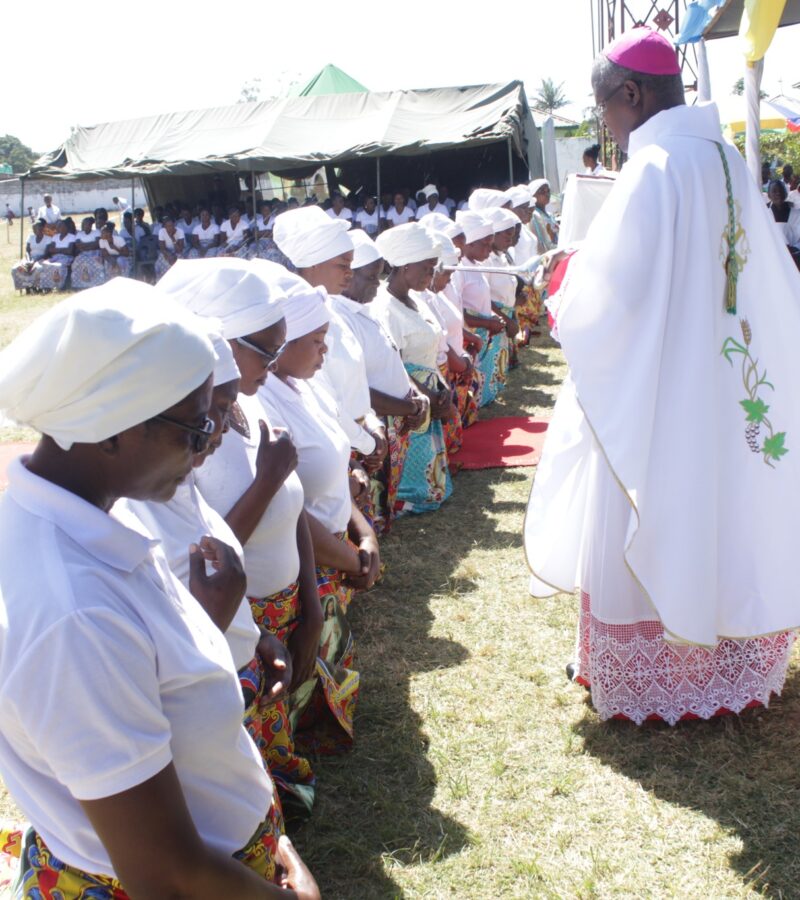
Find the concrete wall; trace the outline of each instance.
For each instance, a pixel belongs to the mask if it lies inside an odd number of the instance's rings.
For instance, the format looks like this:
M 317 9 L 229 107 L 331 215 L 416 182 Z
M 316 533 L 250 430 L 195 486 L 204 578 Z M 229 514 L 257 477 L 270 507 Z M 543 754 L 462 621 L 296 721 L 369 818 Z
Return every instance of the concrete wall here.
M 583 151 L 595 142 L 589 137 L 556 137 L 556 152 L 560 184 L 557 190 L 561 192 L 567 176 L 576 173 L 583 173 L 585 169 L 582 159 Z
M 52 193 L 54 204 L 65 214 L 89 212 L 101 206 L 113 211 L 112 196 L 120 196 L 130 203 L 132 197 L 131 180 L 103 179 L 88 181 L 58 181 L 25 179 L 25 210 L 20 211 L 20 179 L 0 180 L 0 215 L 5 213 L 6 204 L 9 204 L 15 215 L 27 214 L 27 206 L 33 206 L 34 214 L 43 203 L 43 193 Z M 145 206 L 145 194 L 141 183 L 137 178 L 133 198 L 137 206 Z

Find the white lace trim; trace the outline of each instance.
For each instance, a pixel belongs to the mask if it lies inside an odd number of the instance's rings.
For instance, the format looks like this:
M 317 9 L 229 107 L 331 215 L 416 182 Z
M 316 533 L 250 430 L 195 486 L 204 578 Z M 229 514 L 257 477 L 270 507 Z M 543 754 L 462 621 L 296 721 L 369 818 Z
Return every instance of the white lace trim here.
M 688 714 L 707 720 L 723 709 L 738 713 L 755 701 L 767 707 L 771 695 L 782 690 L 795 637 L 794 632 L 741 640 L 723 639 L 714 649 L 666 643 L 660 621 L 647 621 L 629 625 L 607 625 L 591 615 L 589 595 L 583 591 L 579 624 L 577 676 L 590 687 L 593 704 L 602 720 L 621 715 L 639 724 L 651 716 L 657 716 L 672 725 Z

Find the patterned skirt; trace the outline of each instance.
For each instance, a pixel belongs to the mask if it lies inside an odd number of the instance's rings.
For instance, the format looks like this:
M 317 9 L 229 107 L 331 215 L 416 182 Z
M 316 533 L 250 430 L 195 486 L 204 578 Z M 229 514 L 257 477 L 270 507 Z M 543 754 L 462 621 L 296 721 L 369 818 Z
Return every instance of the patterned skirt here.
M 516 309 L 517 320 L 520 327 L 521 344 L 525 345 L 529 343 L 532 332 L 537 328 L 544 307 L 541 295 L 532 285 L 526 285 L 521 289 L 520 302 Z
M 171 267 L 172 263 L 169 262 L 161 252 L 159 252 L 156 258 L 154 268 L 156 280 L 160 279 Z
M 14 288 L 17 290 L 39 289 L 39 279 L 42 269 L 41 261 L 37 261 L 32 263 L 23 260 L 13 267 L 11 271 Z
M 104 261 L 104 265 L 106 280 L 110 280 L 115 277 L 127 277 L 130 272 L 130 257 L 119 256 L 112 259 Z
M 440 372 L 443 378 L 450 386 L 453 403 L 458 412 L 458 417 L 442 423 L 448 457 L 460 450 L 462 442 L 463 429 L 474 423 L 478 415 L 478 408 L 474 386 L 474 378 L 467 382 L 460 380 L 458 376 L 450 372 L 447 364 L 440 364 Z
M 515 368 L 519 365 L 517 350 L 517 344 L 515 339 L 511 339 L 506 336 L 508 348 L 508 357 L 507 366 L 509 370 Z M 515 308 L 500 304 L 500 312 L 509 319 L 519 324 Z
M 473 330 L 484 342 L 483 346 L 476 359 L 476 366 L 480 371 L 483 377 L 481 395 L 478 401 L 479 407 L 483 407 L 494 401 L 505 385 L 507 375 L 508 357 L 508 339 L 504 332 L 491 336 L 486 328 L 474 328 Z
M 667 643 L 661 622 L 657 620 L 618 625 L 604 623 L 592 615 L 590 594 L 583 591 L 578 633 L 578 661 L 576 681 L 591 690 L 592 702 L 601 719 L 630 719 L 638 725 L 647 720 L 662 720 L 673 726 L 677 721 L 737 713 L 754 706 L 767 706 L 772 694 L 781 694 L 795 637 L 794 632 L 782 632 L 774 635 L 744 639 L 723 639 L 714 647 Z
M 203 248 L 203 252 L 195 248 L 191 248 L 185 253 L 185 258 L 189 259 L 212 258 L 218 256 L 220 252 L 220 248 L 215 246 L 210 246 Z
M 315 677 L 300 687 L 292 697 L 291 717 L 294 726 L 295 746 L 305 755 L 315 754 L 328 755 L 344 752 L 352 748 L 354 715 L 359 693 L 359 674 L 354 669 L 354 644 L 346 614 L 353 592 L 344 582 L 342 572 L 328 567 L 318 566 L 316 571 L 319 595 L 323 614 L 323 623 Z
M 70 274 L 70 269 L 73 262 L 73 257 L 65 254 L 56 254 L 49 259 L 42 262 L 42 268 L 39 275 L 37 286 L 41 289 L 64 290 L 68 278 Z
M 15 900 L 129 900 L 129 895 L 118 880 L 109 876 L 89 874 L 66 864 L 54 856 L 37 833 L 29 828 L 26 834 L 20 862 L 20 871 L 14 894 Z M 282 816 L 278 804 L 273 803 L 265 821 L 257 830 L 244 849 L 236 852 L 233 856 L 268 882 L 276 883 L 276 860 L 278 841 L 284 829 Z
M 310 762 L 295 752 L 291 715 L 292 697 L 273 703 L 263 696 L 264 676 L 261 658 L 257 655 L 239 674 L 245 700 L 245 726 L 259 750 L 272 776 L 285 809 L 307 816 L 313 808 L 315 779 Z M 301 619 L 301 613 L 298 586 L 295 582 L 282 591 L 264 598 L 248 598 L 255 623 L 278 638 L 285 646 Z
M 106 272 L 100 251 L 94 250 L 81 253 L 76 257 L 72 265 L 72 288 L 77 289 L 89 288 L 101 285 L 107 280 Z
M 442 421 L 431 419 L 427 429 L 423 433 L 413 432 L 410 436 L 409 445 L 397 493 L 395 508 L 397 514 L 418 513 L 437 510 L 453 491 L 448 465 L 448 458 Z M 438 372 L 421 366 L 405 364 L 408 374 L 418 382 L 433 390 L 440 389 L 441 384 Z
M 257 258 L 275 262 L 285 267 L 291 272 L 296 272 L 295 268 L 288 258 L 278 247 L 274 240 L 267 238 L 260 238 L 248 246 L 247 258 L 252 259 Z
M 372 507 L 374 511 L 373 527 L 377 533 L 388 533 L 396 516 L 396 508 L 397 494 L 410 442 L 410 431 L 401 429 L 404 421 L 402 417 L 385 416 L 388 451 L 382 468 L 371 476 Z

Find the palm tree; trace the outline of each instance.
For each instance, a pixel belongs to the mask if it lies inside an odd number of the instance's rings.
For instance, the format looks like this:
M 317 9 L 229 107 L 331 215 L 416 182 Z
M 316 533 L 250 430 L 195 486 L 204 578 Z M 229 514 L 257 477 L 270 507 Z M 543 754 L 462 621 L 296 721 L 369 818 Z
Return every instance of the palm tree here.
M 556 110 L 569 104 L 569 100 L 565 96 L 563 90 L 564 81 L 557 86 L 553 80 L 548 78 L 542 80 L 540 89 L 534 100 L 535 106 L 551 114 Z

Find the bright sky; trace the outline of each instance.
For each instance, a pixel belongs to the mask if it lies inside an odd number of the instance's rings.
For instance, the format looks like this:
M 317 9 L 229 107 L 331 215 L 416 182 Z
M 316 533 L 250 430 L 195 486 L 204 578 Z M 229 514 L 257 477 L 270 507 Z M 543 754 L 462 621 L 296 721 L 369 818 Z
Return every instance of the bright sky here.
M 50 0 L 36 6 L 37 27 L 31 28 L 31 5 L 6 2 L 3 13 L 5 39 L 2 56 L 5 82 L 0 131 L 15 135 L 38 152 L 54 149 L 68 137 L 70 127 L 183 109 L 226 105 L 237 101 L 244 82 L 260 77 L 263 97 L 280 92 L 292 80 L 305 81 L 330 61 L 373 90 L 501 82 L 522 79 L 531 99 L 545 76 L 563 83 L 572 107 L 564 113 L 578 119 L 590 103 L 589 74 L 592 56 L 590 0 L 509 0 L 496 6 L 470 0 L 455 5 L 434 0 L 405 0 L 400 4 L 347 0 L 337 18 L 331 0 L 303 0 L 302 15 L 266 14 L 270 6 L 259 2 L 226 6 L 204 0 L 182 3 L 147 0 L 107 4 L 74 15 Z M 800 25 L 780 30 L 767 57 L 763 88 L 771 95 L 800 82 Z M 725 100 L 743 67 L 735 38 L 709 44 L 712 91 Z M 52 22 L 47 26 L 46 8 L 52 8 Z

